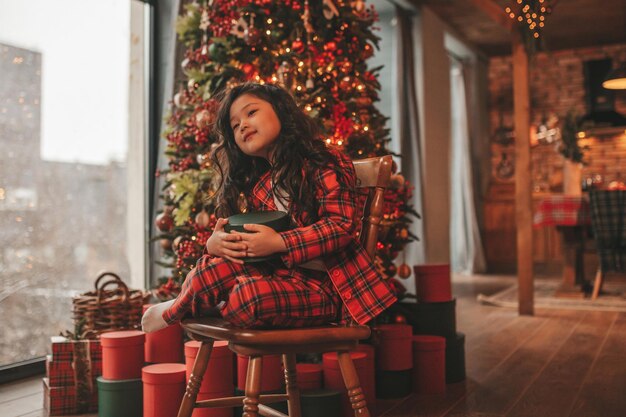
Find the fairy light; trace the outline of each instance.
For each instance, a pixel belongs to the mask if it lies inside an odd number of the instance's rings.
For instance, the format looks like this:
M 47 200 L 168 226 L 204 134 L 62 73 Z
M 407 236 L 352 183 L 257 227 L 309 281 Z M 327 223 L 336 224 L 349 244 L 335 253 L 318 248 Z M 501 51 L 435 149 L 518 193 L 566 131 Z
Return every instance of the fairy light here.
M 540 31 L 544 26 L 545 16 L 551 13 L 551 7 L 547 4 L 545 0 L 514 0 L 519 6 L 517 9 L 512 7 L 507 6 L 504 10 L 512 20 L 516 20 L 520 23 L 526 23 L 527 28 L 535 39 L 540 38 Z

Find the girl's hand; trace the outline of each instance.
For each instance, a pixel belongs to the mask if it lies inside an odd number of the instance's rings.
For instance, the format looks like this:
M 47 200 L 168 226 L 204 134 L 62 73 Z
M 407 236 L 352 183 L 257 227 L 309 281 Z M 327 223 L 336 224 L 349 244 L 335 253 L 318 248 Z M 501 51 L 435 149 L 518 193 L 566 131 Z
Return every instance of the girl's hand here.
M 253 224 L 245 224 L 244 229 L 249 232 L 247 233 L 232 232 L 234 234 L 241 237 L 241 241 L 247 246 L 246 256 L 251 257 L 259 257 L 271 255 L 275 253 L 282 252 L 287 250 L 283 240 L 278 232 L 268 226 Z
M 222 257 L 236 263 L 243 264 L 242 258 L 246 256 L 247 245 L 242 242 L 241 234 L 233 233 L 228 233 L 224 231 L 224 225 L 228 223 L 228 219 L 223 218 L 219 218 L 216 223 L 213 233 L 206 242 L 206 249 L 208 254 L 210 255 Z

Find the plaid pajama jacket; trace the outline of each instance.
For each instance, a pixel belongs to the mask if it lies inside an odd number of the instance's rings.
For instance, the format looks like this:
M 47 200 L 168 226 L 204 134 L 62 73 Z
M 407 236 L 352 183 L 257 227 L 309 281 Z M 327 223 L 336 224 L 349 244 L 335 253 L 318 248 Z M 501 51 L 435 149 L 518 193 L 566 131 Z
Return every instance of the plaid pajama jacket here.
M 170 308 L 163 313 L 163 317 L 169 324 L 188 316 L 200 316 L 218 305 L 224 318 L 234 325 L 244 327 L 317 325 L 351 318 L 359 324 L 365 324 L 395 302 L 396 298 L 389 286 L 375 269 L 369 256 L 358 240 L 360 214 L 357 207 L 358 199 L 355 188 L 356 178 L 352 162 L 345 156 L 337 152 L 336 156 L 348 187 L 342 187 L 332 169 L 321 169 L 316 176 L 319 221 L 306 225 L 303 219 L 293 219 L 298 226 L 281 234 L 287 248 L 280 261 L 239 265 L 219 257 L 203 256 L 186 278 L 180 294 Z M 271 187 L 271 172 L 267 172 L 259 179 L 247 201 L 252 211 L 276 210 Z M 297 267 L 314 258 L 322 258 L 328 273 Z

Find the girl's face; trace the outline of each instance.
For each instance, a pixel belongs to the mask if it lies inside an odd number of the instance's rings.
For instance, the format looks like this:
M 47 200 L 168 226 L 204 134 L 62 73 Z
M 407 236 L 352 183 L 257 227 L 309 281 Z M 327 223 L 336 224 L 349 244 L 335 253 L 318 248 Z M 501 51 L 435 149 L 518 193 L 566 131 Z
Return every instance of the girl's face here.
M 230 125 L 234 134 L 235 141 L 240 150 L 247 155 L 255 157 L 260 157 L 270 160 L 272 145 L 278 137 L 281 129 L 280 121 L 271 104 L 270 103 L 251 94 L 243 94 L 236 99 L 232 104 L 230 110 Z

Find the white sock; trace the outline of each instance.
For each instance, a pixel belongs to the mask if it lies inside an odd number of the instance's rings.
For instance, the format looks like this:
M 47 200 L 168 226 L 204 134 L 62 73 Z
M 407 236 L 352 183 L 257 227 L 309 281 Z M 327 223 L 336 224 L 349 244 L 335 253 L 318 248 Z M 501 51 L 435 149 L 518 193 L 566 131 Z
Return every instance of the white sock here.
M 170 307 L 171 307 L 175 300 L 171 300 L 154 305 L 147 309 L 142 318 L 142 330 L 147 333 L 154 332 L 162 329 L 168 326 L 168 325 L 162 316 L 163 312 Z

